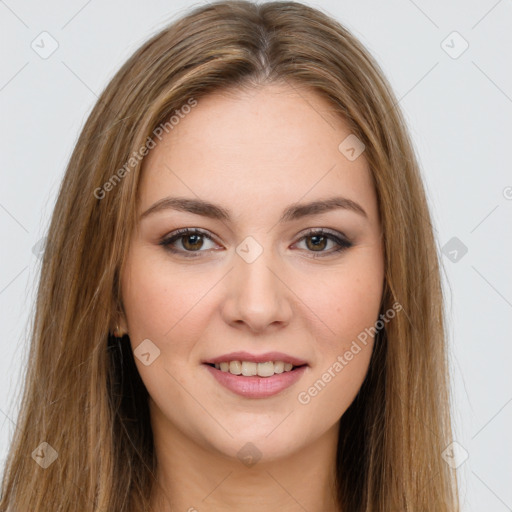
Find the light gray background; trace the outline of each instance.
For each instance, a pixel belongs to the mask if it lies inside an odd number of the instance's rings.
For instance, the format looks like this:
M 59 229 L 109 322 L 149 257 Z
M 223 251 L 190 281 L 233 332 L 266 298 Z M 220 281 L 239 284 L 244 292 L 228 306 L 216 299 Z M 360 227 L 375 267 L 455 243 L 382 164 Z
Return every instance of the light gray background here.
M 509 149 L 512 143 L 512 2 L 508 0 L 454 1 L 447 3 L 439 0 L 345 1 L 324 0 L 307 3 L 334 16 L 355 34 L 377 58 L 400 100 L 421 162 L 440 250 L 455 236 L 468 249 L 466 254 L 449 245 L 443 256 L 456 432 L 456 457 L 448 460 L 458 466 L 463 511 L 512 511 L 512 413 L 511 358 L 512 280 L 511 276 L 512 176 Z M 44 235 L 61 179 L 80 130 L 97 97 L 124 61 L 151 35 L 198 2 L 152 0 L 148 2 L 83 0 L 38 2 L 0 1 L 0 106 L 1 110 L 0 221 L 1 250 L 0 273 L 0 462 L 4 461 L 17 412 L 17 398 L 27 353 L 26 326 L 33 303 L 40 264 L 32 249 Z M 49 36 L 38 36 L 45 30 L 58 42 L 58 49 L 45 60 L 30 45 L 51 48 Z M 452 32 L 457 31 L 470 47 L 455 59 L 465 42 Z

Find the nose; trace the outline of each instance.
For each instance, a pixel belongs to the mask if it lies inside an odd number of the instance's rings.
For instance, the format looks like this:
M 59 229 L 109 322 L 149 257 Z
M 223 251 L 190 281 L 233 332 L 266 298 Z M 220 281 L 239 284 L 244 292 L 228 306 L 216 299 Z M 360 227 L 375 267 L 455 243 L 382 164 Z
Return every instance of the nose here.
M 271 257 L 271 250 L 265 250 L 253 261 L 236 254 L 234 258 L 234 269 L 227 275 L 226 288 L 226 298 L 223 305 L 222 312 L 225 322 L 233 326 L 240 328 L 244 326 L 252 332 L 259 333 L 272 329 L 280 329 L 289 323 L 292 313 L 292 305 L 293 293 L 285 281 L 282 268 L 277 260 Z

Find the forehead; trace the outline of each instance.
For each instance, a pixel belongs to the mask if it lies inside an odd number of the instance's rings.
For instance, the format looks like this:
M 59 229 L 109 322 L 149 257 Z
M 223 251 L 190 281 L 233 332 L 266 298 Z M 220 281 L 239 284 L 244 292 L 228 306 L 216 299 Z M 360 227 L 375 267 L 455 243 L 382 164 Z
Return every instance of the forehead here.
M 326 197 L 339 193 L 365 203 L 370 214 L 375 200 L 370 173 L 364 153 L 351 162 L 339 149 L 339 144 L 352 133 L 346 122 L 334 112 L 329 102 L 317 93 L 289 85 L 283 84 L 211 94 L 198 99 L 195 107 L 175 119 L 173 127 L 145 157 L 140 192 L 140 209 L 144 209 L 154 202 L 167 195 L 192 197 L 196 196 L 229 206 L 233 210 L 257 209 L 265 205 L 278 205 Z

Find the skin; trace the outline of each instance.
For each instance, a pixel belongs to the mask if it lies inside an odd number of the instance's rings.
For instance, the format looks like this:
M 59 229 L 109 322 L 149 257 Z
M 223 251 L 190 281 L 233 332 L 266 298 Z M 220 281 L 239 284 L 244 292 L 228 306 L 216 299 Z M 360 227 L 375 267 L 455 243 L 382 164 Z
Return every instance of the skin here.
M 335 458 L 339 420 L 357 394 L 367 372 L 373 344 L 372 338 L 307 404 L 299 403 L 298 394 L 308 390 L 349 348 L 360 333 L 377 322 L 384 283 L 383 249 L 377 200 L 365 154 L 350 162 L 337 147 L 351 132 L 346 123 L 334 115 L 329 104 L 316 93 L 276 84 L 230 93 L 215 93 L 203 98 L 146 156 L 139 193 L 139 214 L 166 196 L 205 199 L 232 211 L 233 218 L 227 222 L 169 208 L 143 217 L 134 233 L 121 278 L 125 316 L 120 320 L 134 350 L 147 338 L 161 353 L 147 366 L 136 356 L 137 367 L 150 396 L 150 412 L 158 464 L 156 489 L 151 498 L 154 510 L 165 511 L 337 511 L 334 495 Z M 277 395 L 260 400 L 238 396 L 220 385 L 201 362 L 239 349 L 258 354 L 269 351 L 280 351 L 306 360 L 309 366 L 299 381 Z M 326 199 L 338 195 L 354 200 L 366 211 L 366 217 L 348 209 L 338 209 L 284 223 L 277 222 L 284 208 L 293 203 Z M 302 238 L 308 228 L 323 228 L 344 234 L 354 245 L 340 252 L 332 252 L 338 244 L 327 240 L 316 250 L 311 238 Z M 212 236 L 213 240 L 183 237 L 172 244 L 181 254 L 172 254 L 158 243 L 174 231 L 185 227 L 202 229 Z M 254 262 L 248 264 L 235 250 L 247 236 L 252 236 L 264 250 Z M 250 468 L 236 455 L 248 441 L 258 448 L 262 458 Z M 186 258 L 195 248 L 198 258 Z

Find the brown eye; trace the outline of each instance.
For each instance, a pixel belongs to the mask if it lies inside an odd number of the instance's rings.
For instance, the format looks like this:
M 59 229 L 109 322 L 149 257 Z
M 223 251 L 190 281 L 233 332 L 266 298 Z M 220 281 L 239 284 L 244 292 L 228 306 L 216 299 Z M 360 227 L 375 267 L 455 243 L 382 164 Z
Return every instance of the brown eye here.
M 299 240 L 299 242 L 305 241 L 308 252 L 317 253 L 319 254 L 312 257 L 322 257 L 345 250 L 352 247 L 352 243 L 343 237 L 333 233 L 322 230 L 313 230 L 308 233 Z M 325 250 L 331 240 L 334 244 L 335 249 L 328 251 Z
M 183 241 L 182 242 L 183 247 L 188 250 L 194 251 L 201 248 L 203 244 L 203 242 L 201 238 L 202 235 L 194 234 L 190 234 L 192 235 L 186 235 L 181 237 Z
M 198 257 L 202 252 L 206 252 L 206 250 L 202 250 L 205 243 L 205 240 L 213 242 L 213 239 L 208 234 L 196 229 L 184 228 L 173 233 L 158 243 L 171 253 L 179 253 L 186 257 Z M 176 242 L 181 242 L 181 247 L 183 248 L 176 247 Z
M 326 245 L 329 240 L 327 237 L 323 236 L 313 235 L 315 236 L 309 236 L 304 239 L 307 240 L 306 245 L 307 245 L 309 249 L 316 251 L 318 249 L 320 250 L 325 249 Z M 312 241 L 309 244 L 308 241 Z

